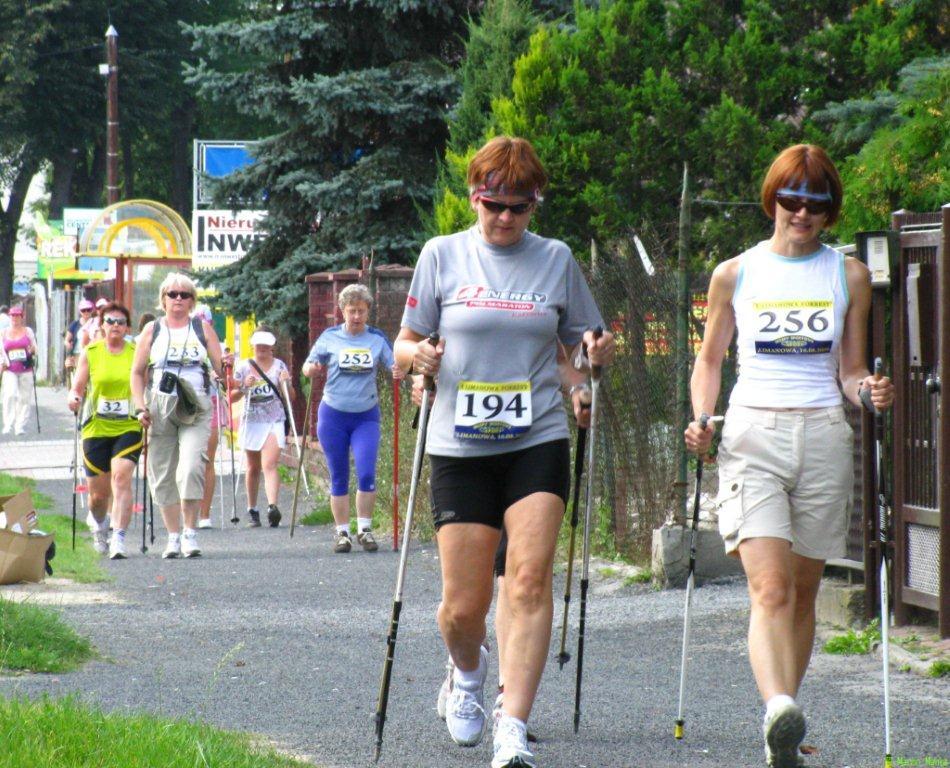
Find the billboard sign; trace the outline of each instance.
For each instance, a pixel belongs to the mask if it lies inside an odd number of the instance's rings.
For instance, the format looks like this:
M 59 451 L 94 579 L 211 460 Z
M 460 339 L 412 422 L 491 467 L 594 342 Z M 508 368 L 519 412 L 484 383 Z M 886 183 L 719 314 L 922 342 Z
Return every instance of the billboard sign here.
M 260 211 L 200 210 L 194 209 L 192 216 L 192 235 L 193 245 L 192 268 L 197 270 L 218 268 L 232 263 L 242 258 L 253 244 L 268 236 L 264 228 L 266 212 Z
M 193 208 L 203 207 L 213 203 L 207 182 L 208 178 L 224 178 L 235 171 L 252 164 L 254 160 L 250 150 L 256 142 L 246 141 L 194 140 Z

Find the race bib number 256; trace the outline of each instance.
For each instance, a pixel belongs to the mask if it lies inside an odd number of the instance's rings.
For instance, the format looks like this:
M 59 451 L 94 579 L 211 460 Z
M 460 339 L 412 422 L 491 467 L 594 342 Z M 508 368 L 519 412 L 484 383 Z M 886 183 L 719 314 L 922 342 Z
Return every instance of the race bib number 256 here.
M 498 441 L 518 438 L 529 430 L 532 422 L 531 382 L 493 383 L 489 382 L 459 381 L 455 417 L 455 435 L 457 439 Z
M 780 355 L 827 354 L 831 352 L 835 333 L 833 300 L 816 299 L 810 300 L 754 301 L 753 306 L 756 315 L 755 350 L 757 354 Z

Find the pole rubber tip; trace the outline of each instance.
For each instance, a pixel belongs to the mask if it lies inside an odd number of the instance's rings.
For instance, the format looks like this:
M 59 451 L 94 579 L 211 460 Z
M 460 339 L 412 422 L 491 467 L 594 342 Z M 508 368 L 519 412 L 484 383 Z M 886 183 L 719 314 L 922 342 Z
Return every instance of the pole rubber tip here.
M 675 724 L 674 733 L 675 739 L 680 740 L 683 738 L 684 732 L 684 720 L 677 720 Z

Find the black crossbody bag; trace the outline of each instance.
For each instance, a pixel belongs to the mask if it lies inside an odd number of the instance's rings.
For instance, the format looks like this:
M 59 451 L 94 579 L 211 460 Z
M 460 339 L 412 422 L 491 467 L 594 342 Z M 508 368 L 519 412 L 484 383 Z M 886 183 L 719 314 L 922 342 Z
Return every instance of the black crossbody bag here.
M 282 406 L 283 411 L 285 416 L 284 421 L 284 431 L 285 437 L 290 435 L 290 419 L 287 404 L 282 396 L 280 391 L 253 359 L 248 359 L 249 363 L 274 392 Z

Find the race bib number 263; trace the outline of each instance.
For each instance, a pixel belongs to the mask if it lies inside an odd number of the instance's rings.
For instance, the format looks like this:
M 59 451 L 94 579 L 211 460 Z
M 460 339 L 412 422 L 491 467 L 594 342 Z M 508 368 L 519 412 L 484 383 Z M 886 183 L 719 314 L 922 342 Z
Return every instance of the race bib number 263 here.
M 493 383 L 489 382 L 459 381 L 455 417 L 455 435 L 457 439 L 498 441 L 518 438 L 529 430 L 532 422 L 531 382 Z
M 831 352 L 835 331 L 834 305 L 832 300 L 817 299 L 813 300 L 793 300 L 759 301 L 752 303 L 756 315 L 755 348 L 756 354 L 781 355 L 826 354 Z

